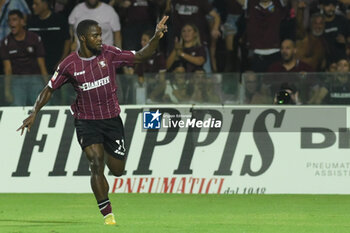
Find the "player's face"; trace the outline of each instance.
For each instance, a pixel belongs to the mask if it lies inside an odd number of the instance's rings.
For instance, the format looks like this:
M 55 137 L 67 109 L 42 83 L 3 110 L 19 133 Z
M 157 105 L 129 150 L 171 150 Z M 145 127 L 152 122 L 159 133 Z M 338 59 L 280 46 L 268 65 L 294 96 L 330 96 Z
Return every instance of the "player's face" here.
M 88 7 L 91 8 L 96 8 L 99 2 L 99 0 L 86 0 L 85 2 Z
M 18 15 L 14 14 L 15 15 L 10 15 L 8 18 L 8 23 L 10 27 L 11 31 L 11 32 L 13 35 L 17 35 L 21 30 L 24 30 L 24 19 L 21 19 Z
M 315 36 L 321 36 L 323 34 L 325 26 L 325 23 L 322 17 L 318 17 L 316 18 L 312 21 L 311 26 L 312 34 Z
M 86 45 L 87 48 L 94 53 L 97 53 L 101 51 L 102 47 L 102 32 L 101 27 L 97 26 L 98 25 L 94 25 L 90 27 L 86 35 L 85 41 Z
M 184 26 L 182 30 L 181 35 L 185 43 L 186 42 L 190 42 L 194 40 L 195 36 L 195 30 L 189 25 L 185 25 L 187 26 Z
M 296 52 L 295 48 L 292 41 L 288 40 L 286 40 L 282 42 L 281 47 L 281 55 L 284 62 L 288 62 L 292 60 L 293 59 Z
M 324 13 L 327 17 L 331 17 L 335 15 L 335 10 L 336 6 L 332 4 L 327 4 L 329 5 L 324 5 L 323 8 Z
M 41 0 L 33 0 L 33 2 L 32 6 L 34 15 L 40 15 L 45 9 L 45 5 L 46 3 Z
M 150 37 L 148 36 L 149 35 L 143 34 L 141 38 L 141 46 L 144 47 L 145 47 L 150 40 Z

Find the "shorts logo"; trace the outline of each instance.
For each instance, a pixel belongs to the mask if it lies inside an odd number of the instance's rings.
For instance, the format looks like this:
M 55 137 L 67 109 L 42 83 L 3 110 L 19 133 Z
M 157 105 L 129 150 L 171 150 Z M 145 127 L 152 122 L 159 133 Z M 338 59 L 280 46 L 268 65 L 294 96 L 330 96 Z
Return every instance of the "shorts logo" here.
M 146 129 L 160 129 L 161 127 L 161 113 L 159 113 L 159 108 L 156 112 L 152 112 L 148 111 L 143 112 L 143 128 Z
M 125 155 L 125 152 L 126 150 L 124 146 L 124 141 L 123 139 L 121 140 L 116 140 L 116 143 L 118 147 L 114 152 L 115 153 L 120 155 L 123 156 Z

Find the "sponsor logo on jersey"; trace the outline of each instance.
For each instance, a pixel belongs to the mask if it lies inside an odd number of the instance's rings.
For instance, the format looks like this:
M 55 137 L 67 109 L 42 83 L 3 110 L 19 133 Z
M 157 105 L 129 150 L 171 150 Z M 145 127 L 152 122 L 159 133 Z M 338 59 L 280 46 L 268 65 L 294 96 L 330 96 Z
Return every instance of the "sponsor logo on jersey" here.
M 108 76 L 106 77 L 105 77 L 101 79 L 97 80 L 93 82 L 88 82 L 84 83 L 80 86 L 78 87 L 80 88 L 84 91 L 86 91 L 100 87 L 105 85 L 109 83 L 110 83 L 110 77 Z

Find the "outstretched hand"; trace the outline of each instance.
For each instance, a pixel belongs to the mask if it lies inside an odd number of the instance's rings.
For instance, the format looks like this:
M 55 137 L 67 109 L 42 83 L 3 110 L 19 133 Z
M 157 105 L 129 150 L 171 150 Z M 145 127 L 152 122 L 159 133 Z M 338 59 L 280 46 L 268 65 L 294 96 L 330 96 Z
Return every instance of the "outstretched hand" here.
M 164 16 L 157 25 L 156 27 L 155 36 L 159 37 L 157 38 L 161 38 L 163 37 L 165 32 L 167 32 L 167 25 L 165 24 L 169 17 L 170 16 Z
M 36 115 L 37 114 L 31 113 L 24 121 L 23 119 L 23 124 L 15 131 L 20 131 L 21 129 L 21 134 L 22 136 L 25 129 L 26 127 L 27 129 L 27 131 L 30 132 L 30 130 L 34 122 Z

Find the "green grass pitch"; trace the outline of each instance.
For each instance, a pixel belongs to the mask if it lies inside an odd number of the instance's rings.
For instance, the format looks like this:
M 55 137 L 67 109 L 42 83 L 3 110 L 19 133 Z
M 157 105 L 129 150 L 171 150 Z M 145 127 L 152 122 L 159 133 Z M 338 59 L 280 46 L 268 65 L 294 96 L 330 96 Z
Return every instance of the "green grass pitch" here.
M 239 233 L 332 233 L 350 233 L 350 196 L 345 195 L 213 195 L 153 194 L 110 194 L 112 206 L 117 217 L 117 226 L 103 226 L 103 219 L 98 210 L 96 203 L 92 194 L 0 194 L 0 233 L 42 233 L 107 233 L 111 232 L 130 233 L 174 233 L 217 233 L 226 232 Z

